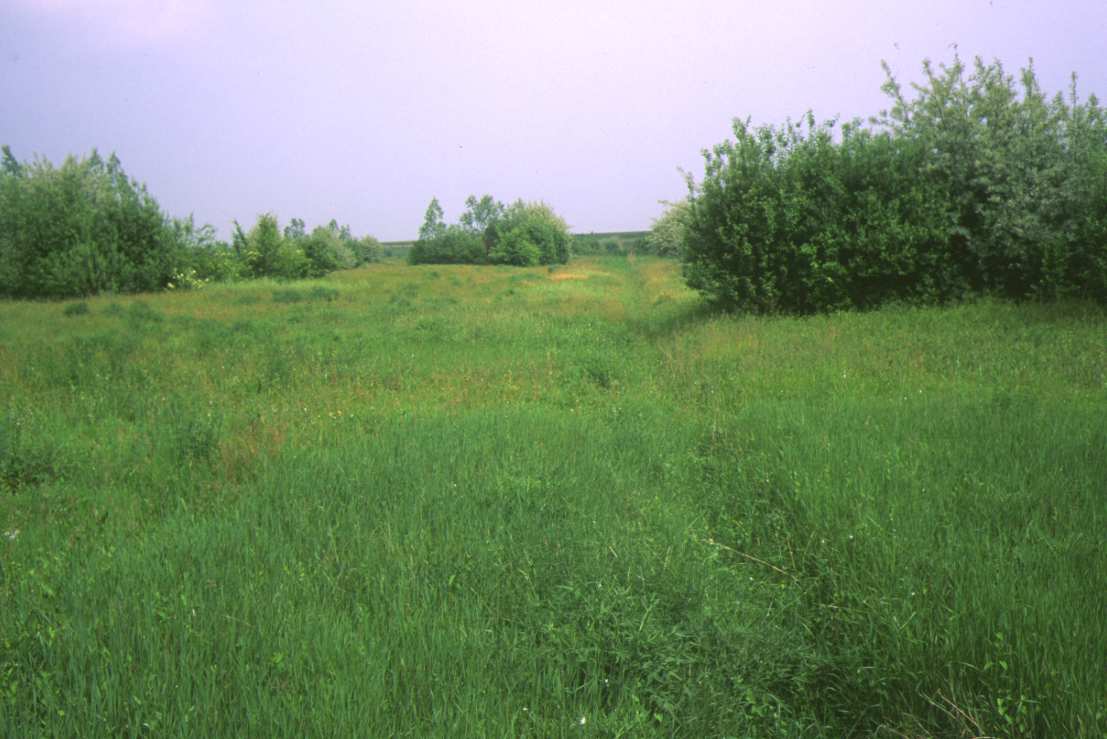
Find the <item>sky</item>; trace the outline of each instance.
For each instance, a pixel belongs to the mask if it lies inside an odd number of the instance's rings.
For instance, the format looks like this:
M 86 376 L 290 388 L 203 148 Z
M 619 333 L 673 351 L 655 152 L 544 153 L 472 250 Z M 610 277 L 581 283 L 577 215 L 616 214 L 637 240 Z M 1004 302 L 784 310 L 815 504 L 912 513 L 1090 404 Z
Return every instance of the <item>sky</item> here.
M 903 83 L 920 80 L 922 60 L 999 59 L 1014 73 L 1032 58 L 1042 86 L 1050 93 L 1067 89 L 1072 71 L 1080 75 L 1079 91 L 1107 99 L 1107 0 L 935 0 L 923 2 L 760 0 L 546 0 L 291 2 L 245 0 L 0 0 L 0 139 L 22 161 L 40 155 L 58 164 L 67 154 L 116 153 L 129 175 L 145 183 L 167 213 L 213 224 L 226 237 L 233 218 L 248 226 L 264 211 L 318 225 L 333 219 L 386 241 L 415 238 L 429 200 L 437 196 L 451 222 L 461 214 L 467 194 L 546 201 L 579 233 L 647 229 L 664 205 L 687 194 L 682 172 L 703 173 L 702 150 L 729 138 L 734 118 L 775 125 L 813 110 L 818 119 L 867 117 L 885 109 L 883 59 Z

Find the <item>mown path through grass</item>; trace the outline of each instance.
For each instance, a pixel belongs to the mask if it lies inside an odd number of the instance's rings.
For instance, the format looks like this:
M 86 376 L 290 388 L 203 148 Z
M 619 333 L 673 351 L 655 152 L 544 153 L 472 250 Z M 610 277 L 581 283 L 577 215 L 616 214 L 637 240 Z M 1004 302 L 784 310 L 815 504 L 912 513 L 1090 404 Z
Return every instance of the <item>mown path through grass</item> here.
M 1107 532 L 1107 336 L 1103 311 L 1081 305 L 1017 306 L 995 303 L 791 319 L 733 318 L 705 312 L 669 261 L 583 258 L 557 270 L 381 264 L 294 286 L 258 282 L 177 294 L 91 299 L 86 314 L 55 304 L 4 303 L 0 312 L 0 734 L 128 735 L 758 736 L 930 735 L 1099 736 L 1106 730 Z

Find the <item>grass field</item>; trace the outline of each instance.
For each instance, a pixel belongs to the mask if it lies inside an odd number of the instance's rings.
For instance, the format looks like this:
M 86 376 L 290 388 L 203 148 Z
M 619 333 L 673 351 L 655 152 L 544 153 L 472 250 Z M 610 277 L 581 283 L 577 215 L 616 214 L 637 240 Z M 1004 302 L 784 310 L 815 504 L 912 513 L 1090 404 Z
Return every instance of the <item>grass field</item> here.
M 0 320 L 0 736 L 1007 736 L 1107 736 L 1107 314 L 1091 306 L 981 303 L 795 319 L 715 316 L 704 310 L 667 260 L 579 259 L 557 270 L 379 264 L 302 284 L 255 282 L 175 294 L 89 299 L 85 304 L 1 303 Z

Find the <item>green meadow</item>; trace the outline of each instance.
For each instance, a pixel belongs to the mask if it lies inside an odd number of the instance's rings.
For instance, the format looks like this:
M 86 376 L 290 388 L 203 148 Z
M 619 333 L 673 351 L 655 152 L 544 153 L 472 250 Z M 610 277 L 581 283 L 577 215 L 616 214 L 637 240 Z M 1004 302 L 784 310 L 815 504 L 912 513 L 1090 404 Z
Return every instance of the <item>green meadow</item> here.
M 0 302 L 0 736 L 492 736 L 1107 737 L 1107 313 L 1087 303 L 1019 304 L 983 300 L 951 307 L 903 307 L 801 318 L 739 317 L 711 313 L 683 283 L 675 261 L 595 256 L 555 268 L 375 264 L 300 283 L 253 281 L 186 292 L 90 298 L 82 303 Z

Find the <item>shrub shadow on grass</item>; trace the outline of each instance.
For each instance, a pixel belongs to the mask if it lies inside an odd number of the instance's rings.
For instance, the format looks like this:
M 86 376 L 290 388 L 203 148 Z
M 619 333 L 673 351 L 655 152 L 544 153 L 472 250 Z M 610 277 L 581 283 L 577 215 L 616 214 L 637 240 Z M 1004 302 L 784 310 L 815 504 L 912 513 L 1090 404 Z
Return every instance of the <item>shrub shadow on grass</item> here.
M 339 293 L 337 289 L 320 286 L 316 286 L 308 290 L 289 288 L 274 290 L 272 295 L 274 303 L 294 303 L 308 301 L 315 301 L 334 302 L 338 297 Z
M 692 326 L 703 322 L 713 317 L 725 315 L 727 311 L 713 304 L 703 301 L 648 312 L 637 318 L 628 321 L 631 330 L 647 339 L 657 339 L 669 337 L 679 333 Z

